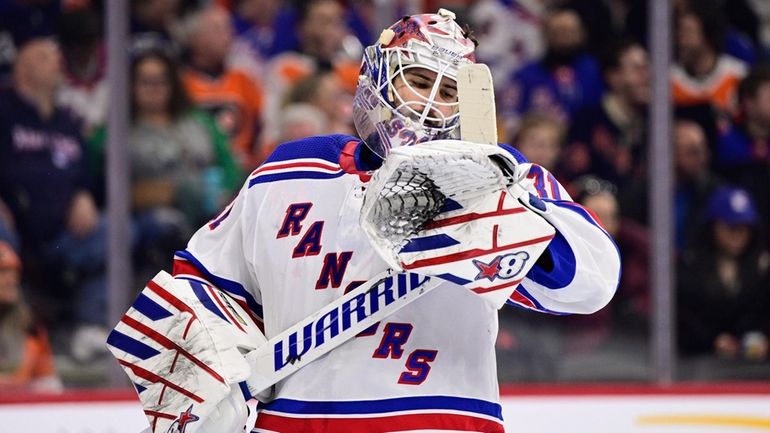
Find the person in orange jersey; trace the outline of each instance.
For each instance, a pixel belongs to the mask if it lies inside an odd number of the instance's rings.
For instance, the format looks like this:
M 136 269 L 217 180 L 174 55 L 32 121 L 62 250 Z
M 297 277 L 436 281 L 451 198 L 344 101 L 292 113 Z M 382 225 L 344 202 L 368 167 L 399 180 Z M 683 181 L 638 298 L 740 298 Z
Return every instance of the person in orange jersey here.
M 229 136 L 232 149 L 243 168 L 249 170 L 257 165 L 256 156 L 259 152 L 259 140 L 263 100 L 262 88 L 246 72 L 227 66 L 226 61 L 232 47 L 233 31 L 229 15 L 226 10 L 218 6 L 210 6 L 190 14 L 186 20 L 189 54 L 187 67 L 183 72 L 183 81 L 187 91 L 197 106 L 210 114 L 216 121 L 219 128 Z
M 703 104 L 710 104 L 720 111 L 731 113 L 736 109 L 736 92 L 739 82 L 747 74 L 747 64 L 723 52 L 723 43 L 726 29 L 717 7 L 710 2 L 690 1 L 678 17 L 675 39 L 676 55 L 676 62 L 672 67 L 671 76 L 673 101 L 676 106 L 689 106 Z
M 58 391 L 62 389 L 62 384 L 55 371 L 52 353 L 45 328 L 35 322 L 29 308 L 22 298 L 20 281 L 21 263 L 19 258 L 7 242 L 0 241 L 0 391 L 16 390 L 49 391 Z

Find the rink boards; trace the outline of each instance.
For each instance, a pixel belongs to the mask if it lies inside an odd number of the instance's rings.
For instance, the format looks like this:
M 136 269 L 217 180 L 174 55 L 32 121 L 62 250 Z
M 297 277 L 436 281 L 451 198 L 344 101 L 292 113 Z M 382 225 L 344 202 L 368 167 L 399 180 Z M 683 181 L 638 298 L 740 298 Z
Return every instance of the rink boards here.
M 507 385 L 502 388 L 503 415 L 506 419 L 506 432 L 560 433 L 568 432 L 613 433 L 619 432 L 642 433 L 727 433 L 770 432 L 770 384 L 712 384 L 708 385 L 679 385 L 665 388 L 642 385 L 521 386 Z M 60 395 L 12 395 L 0 394 L 0 433 L 10 432 L 43 433 L 93 433 L 138 432 L 147 425 L 139 405 L 131 391 L 71 391 Z

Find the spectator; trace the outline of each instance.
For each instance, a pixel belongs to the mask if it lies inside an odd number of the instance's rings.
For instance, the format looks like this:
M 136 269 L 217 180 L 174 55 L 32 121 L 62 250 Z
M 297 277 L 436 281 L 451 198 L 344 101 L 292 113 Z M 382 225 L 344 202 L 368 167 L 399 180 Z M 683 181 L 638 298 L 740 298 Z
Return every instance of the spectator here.
M 718 166 L 726 171 L 738 169 L 748 169 L 751 165 L 766 166 L 770 161 L 770 66 L 757 66 L 741 82 L 738 88 L 739 116 L 735 118 L 733 124 L 724 124 L 720 134 L 720 140 L 717 146 Z
M 686 355 L 702 355 L 733 359 L 741 358 L 764 360 L 768 358 L 768 314 L 770 292 L 767 278 L 770 259 L 757 233 L 761 228 L 753 200 L 747 191 L 732 187 L 724 187 L 716 191 L 710 198 L 705 214 L 708 224 L 699 244 L 682 255 L 680 271 L 678 275 L 677 307 L 678 311 L 679 350 Z
M 147 49 L 160 46 L 168 47 L 174 55 L 178 55 L 181 51 L 178 41 L 183 37 L 180 16 L 186 3 L 193 3 L 179 0 L 133 0 L 131 4 L 131 20 L 130 24 L 131 46 L 137 49 Z
M 705 133 L 698 123 L 688 120 L 678 120 L 674 125 L 673 137 L 675 178 L 674 193 L 674 217 L 675 243 L 678 252 L 688 245 L 697 235 L 703 222 L 702 216 L 709 197 L 723 182 L 710 168 L 710 154 Z M 621 208 L 624 215 L 643 225 L 647 225 L 648 182 L 646 176 L 637 179 L 623 191 L 621 198 Z
M 306 103 L 290 103 L 281 111 L 281 130 L 279 142 L 284 143 L 290 141 L 294 141 L 309 136 L 327 133 L 331 130 L 328 125 L 328 119 L 325 113 L 319 108 L 314 105 Z
M 728 26 L 725 42 L 725 51 L 729 54 L 749 64 L 754 64 L 758 58 L 760 53 L 757 47 L 761 46 L 759 39 L 759 16 L 752 5 L 750 0 L 716 0 L 720 7 L 721 11 L 727 22 Z
M 770 221 L 770 159 L 770 66 L 757 66 L 741 83 L 738 90 L 740 115 L 735 118 L 732 124 L 724 122 L 719 129 L 716 168 L 730 182 L 747 188 L 757 200 L 758 210 L 763 221 Z
M 756 37 L 758 18 L 753 10 L 758 10 L 756 2 L 762 2 L 763 0 L 696 0 L 700 3 L 712 3 L 707 7 L 716 11 L 721 25 L 726 29 L 722 43 L 726 54 L 741 60 L 752 65 L 759 57 L 762 51 L 757 49 L 761 45 Z M 631 35 L 638 41 L 647 41 L 649 28 L 648 17 L 649 8 L 647 0 L 622 0 L 629 3 L 626 11 L 625 30 L 624 34 Z M 674 0 L 673 5 L 674 15 L 678 14 L 688 9 L 693 0 Z
M 352 122 L 352 101 L 343 88 L 337 75 L 330 71 L 320 71 L 301 81 L 291 90 L 288 99 L 290 103 L 308 103 L 320 109 L 326 115 L 328 127 L 327 132 L 354 134 Z
M 556 0 L 552 2 L 558 4 L 562 7 L 574 10 L 579 16 L 586 32 L 585 41 L 586 49 L 591 53 L 598 56 L 604 48 L 611 42 L 619 38 L 624 34 L 623 29 L 617 29 L 613 24 L 612 7 L 618 6 L 622 7 L 627 0 L 616 1 L 602 0 Z
M 62 79 L 61 56 L 55 43 L 47 39 L 37 39 L 29 42 L 21 48 L 14 65 L 14 87 L 0 96 L 0 198 L 10 210 L 20 236 L 24 265 L 24 280 L 28 281 L 32 306 L 43 315 L 42 319 L 66 319 L 75 326 L 73 347 L 86 357 L 95 349 L 104 352 L 104 322 L 106 287 L 104 268 L 106 229 L 88 186 L 87 171 L 80 123 L 66 111 L 55 105 L 55 96 Z
M 12 215 L 10 211 L 0 199 L 0 240 L 9 244 L 14 250 L 18 250 L 20 246 L 18 237 Z
M 242 177 L 234 160 L 225 137 L 216 127 L 210 116 L 194 109 L 182 84 L 176 62 L 162 52 L 150 51 L 134 57 L 131 68 L 131 108 L 132 120 L 129 140 L 132 180 L 132 207 L 138 233 L 138 267 L 154 274 L 166 261 L 155 261 L 155 257 L 164 257 L 166 252 L 182 247 L 194 228 L 201 226 L 225 205 L 242 182 Z M 105 134 L 102 129 L 94 141 L 95 153 L 102 154 Z
M 210 114 L 216 121 L 219 128 L 229 137 L 232 150 L 242 169 L 249 171 L 260 162 L 256 159 L 259 154 L 261 119 L 263 97 L 262 88 L 244 72 L 233 68 L 228 68 L 225 62 L 232 48 L 233 31 L 229 16 L 226 10 L 218 6 L 209 6 L 192 13 L 186 18 L 189 54 L 187 66 L 183 73 L 183 81 L 186 89 L 197 106 Z
M 268 58 L 276 54 L 275 47 L 277 37 L 275 24 L 276 18 L 286 7 L 276 0 L 243 0 L 237 2 L 233 7 L 233 24 L 235 32 L 238 36 L 239 41 L 247 43 L 257 55 L 264 59 Z
M 543 5 L 537 2 L 515 2 L 496 0 L 483 0 L 474 3 L 469 12 L 469 17 L 473 24 L 473 28 L 478 30 L 475 35 L 479 41 L 477 52 L 478 60 L 489 65 L 495 82 L 501 83 L 517 70 L 540 57 L 544 50 L 544 44 L 542 30 L 543 16 L 545 12 Z
M 16 54 L 20 47 L 30 40 L 43 37 L 53 37 L 56 32 L 56 23 L 66 5 L 60 1 L 52 0 L 15 0 L 11 1 L 0 1 L 0 89 L 11 85 L 11 71 Z
M 349 51 L 345 47 L 345 41 L 350 40 L 344 17 L 345 10 L 337 0 L 313 0 L 306 2 L 298 2 L 297 6 L 296 31 L 299 43 L 298 51 L 286 52 L 273 58 L 268 67 L 268 87 L 270 91 L 268 95 L 266 122 L 266 141 L 272 143 L 276 142 L 274 135 L 278 128 L 270 125 L 277 125 L 281 107 L 296 84 L 313 74 L 329 70 L 333 71 L 347 96 L 352 100 L 352 95 L 358 80 L 361 54 Z
M 105 122 L 108 109 L 108 87 L 106 77 L 106 53 L 102 38 L 102 24 L 99 12 L 91 9 L 82 9 L 62 14 L 59 25 L 59 39 L 64 58 L 65 80 L 58 93 L 58 103 L 73 110 L 84 122 L 84 134 L 87 138 L 94 130 Z
M 348 30 L 344 20 L 345 10 L 341 4 L 334 0 L 314 0 L 307 2 L 299 2 L 297 9 L 297 25 L 295 29 L 299 44 L 299 51 L 319 62 L 332 64 L 344 48 L 343 42 L 348 34 Z
M 285 14 L 289 8 L 276 0 L 243 0 L 238 2 L 233 6 L 232 15 L 232 21 L 235 34 L 235 38 L 229 63 L 232 67 L 246 71 L 254 78 L 265 76 L 265 62 L 277 53 L 279 40 L 281 36 L 277 22 L 280 16 Z
M 546 53 L 540 60 L 527 64 L 510 78 L 510 82 L 503 86 L 503 90 L 500 95 L 500 115 L 507 131 L 514 131 L 521 115 L 530 111 L 548 115 L 560 121 L 568 122 L 579 110 L 599 104 L 603 88 L 599 69 L 595 59 L 584 52 L 585 32 L 579 16 L 575 11 L 568 9 L 558 9 L 553 11 L 545 18 L 544 33 L 546 44 Z
M 537 164 L 545 168 L 552 173 L 557 173 L 556 167 L 561 155 L 562 143 L 564 139 L 564 128 L 560 123 L 549 117 L 536 114 L 532 114 L 524 117 L 517 133 L 509 142 L 513 143 L 515 147 L 525 155 L 530 162 Z
M 45 328 L 33 319 L 31 310 L 22 298 L 20 282 L 21 270 L 21 262 L 9 244 L 0 240 L 0 336 L 0 392 L 21 391 L 36 391 L 53 392 L 62 390 L 62 384 L 54 369 L 54 362 L 47 334 Z
M 621 216 L 616 187 L 605 180 L 590 175 L 579 178 L 575 183 L 576 201 L 594 212 L 602 223 L 606 231 L 615 241 L 621 254 L 623 272 L 617 294 L 607 313 L 611 318 L 612 328 L 627 332 L 646 333 L 649 316 L 650 291 L 649 266 L 649 234 L 647 229 L 639 223 Z M 584 319 L 591 319 L 587 315 Z
M 622 187 L 643 173 L 645 160 L 647 108 L 650 101 L 650 74 L 647 53 L 641 45 L 633 41 L 625 40 L 612 44 L 602 59 L 601 68 L 608 91 L 602 96 L 600 105 L 581 110 L 574 119 L 569 135 L 569 143 L 564 153 L 562 174 L 568 179 L 591 173 Z
M 372 34 L 372 26 L 376 19 L 376 15 L 379 11 L 376 5 L 369 0 L 345 0 L 335 2 L 342 6 L 341 28 L 345 30 L 340 49 L 345 55 L 354 57 L 359 56 L 362 47 L 372 43 L 374 38 L 378 37 L 380 33 Z M 290 51 L 301 52 L 303 42 L 300 30 L 306 17 L 307 11 L 317 0 L 291 0 L 281 2 L 284 6 L 277 15 L 275 21 L 275 27 L 278 31 L 274 44 L 274 55 Z M 334 23 L 337 23 L 336 16 L 326 15 L 327 18 L 334 18 Z M 327 8 L 327 13 L 332 10 Z M 325 24 L 323 21 L 317 24 Z
M 723 112 L 730 113 L 734 112 L 736 103 L 736 92 L 739 81 L 747 74 L 747 66 L 744 62 L 724 53 L 725 23 L 716 4 L 710 1 L 693 1 L 676 17 L 677 26 L 675 40 L 676 61 L 672 68 L 672 92 L 675 106 L 689 106 L 701 104 L 708 104 Z
M 747 0 L 748 2 L 755 12 L 758 20 L 758 45 L 764 48 L 765 56 L 767 56 L 767 49 L 770 48 L 770 3 L 768 3 L 763 0 Z

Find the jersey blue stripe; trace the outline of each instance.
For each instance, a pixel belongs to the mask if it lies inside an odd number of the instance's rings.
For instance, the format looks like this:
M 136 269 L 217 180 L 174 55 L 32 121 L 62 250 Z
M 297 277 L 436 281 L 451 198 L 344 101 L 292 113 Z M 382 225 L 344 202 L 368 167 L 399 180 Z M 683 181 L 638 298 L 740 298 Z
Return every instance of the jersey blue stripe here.
M 249 181 L 249 188 L 257 184 L 268 183 L 285 180 L 310 179 L 334 179 L 342 176 L 346 173 L 343 171 L 336 173 L 331 173 L 307 171 L 298 171 L 294 172 L 287 172 L 272 174 L 261 174 L 257 176 Z
M 143 360 L 148 359 L 160 353 L 159 351 L 145 344 L 114 329 L 109 335 L 107 341 L 108 344 Z
M 571 247 L 568 242 L 558 230 L 543 254 L 550 254 L 554 265 L 553 269 L 547 273 L 543 268 L 536 264 L 527 275 L 528 278 L 552 290 L 562 289 L 570 284 L 574 278 L 576 273 L 576 259 Z
M 145 295 L 140 293 L 137 297 L 132 306 L 143 315 L 155 321 L 172 316 L 171 312 L 167 310 Z
M 614 240 L 586 210 L 581 206 L 573 202 L 565 201 L 548 201 L 559 207 L 563 208 L 568 209 L 580 215 L 587 220 L 593 225 L 602 231 L 602 233 L 610 239 L 610 241 L 615 248 L 617 254 L 620 256 L 620 252 L 618 247 Z M 619 268 L 617 281 L 619 282 L 622 275 L 622 263 Z
M 452 274 L 446 273 L 438 275 L 436 277 L 452 282 L 459 285 L 463 285 L 467 284 L 471 282 L 471 280 L 467 280 L 465 279 Z
M 230 323 L 227 319 L 222 313 L 216 306 L 203 286 L 203 284 L 198 281 L 192 280 L 187 280 L 191 287 L 194 293 L 204 307 L 219 317 L 226 322 Z
M 439 235 L 434 235 L 416 238 L 411 239 L 400 251 L 402 253 L 410 253 L 430 250 L 443 248 L 459 244 L 457 240 L 445 234 L 437 234 Z
M 247 381 L 243 381 L 238 384 L 245 401 L 250 401 L 253 397 L 248 387 Z
M 272 153 L 265 162 L 269 163 L 299 159 L 309 158 L 322 159 L 335 164 L 339 163 L 340 152 L 349 141 L 361 141 L 352 136 L 341 134 L 332 134 L 330 135 L 309 137 L 281 144 Z
M 458 202 L 452 199 L 448 198 L 446 198 L 444 203 L 439 213 L 443 213 L 458 210 L 463 208 L 461 204 Z
M 529 162 L 525 156 L 518 150 L 511 146 L 507 144 L 499 144 L 499 147 L 503 148 L 505 150 L 512 155 L 517 162 L 521 164 Z
M 499 404 L 483 400 L 449 396 L 416 396 L 389 399 L 375 400 L 343 401 L 306 401 L 287 399 L 277 399 L 265 405 L 259 405 L 259 409 L 294 414 L 341 415 L 372 414 L 419 410 L 457 410 L 485 415 L 502 420 L 502 410 Z
M 203 274 L 206 279 L 218 288 L 238 297 L 245 299 L 247 304 L 258 317 L 263 318 L 263 308 L 256 300 L 240 283 L 217 276 L 216 276 L 206 269 L 204 265 L 187 250 L 177 251 L 176 255 L 189 261 Z

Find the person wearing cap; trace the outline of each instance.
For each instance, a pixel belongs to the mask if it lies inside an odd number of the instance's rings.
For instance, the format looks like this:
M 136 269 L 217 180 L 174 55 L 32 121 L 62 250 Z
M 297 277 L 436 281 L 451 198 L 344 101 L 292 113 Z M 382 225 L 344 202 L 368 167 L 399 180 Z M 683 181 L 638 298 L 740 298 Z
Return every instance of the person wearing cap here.
M 770 290 L 768 283 L 770 256 L 757 235 L 762 229 L 754 200 L 746 190 L 730 186 L 717 189 L 711 196 L 706 207 L 704 231 L 692 248 L 683 253 L 678 273 L 677 313 L 679 325 L 679 350 L 684 355 L 706 355 L 722 358 L 763 360 L 768 358 L 768 312 L 770 308 Z
M 52 353 L 45 328 L 35 322 L 29 307 L 22 298 L 20 285 L 21 265 L 20 259 L 7 242 L 0 240 L 0 392 L 12 390 L 57 391 L 62 390 L 62 384 L 55 371 Z

